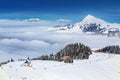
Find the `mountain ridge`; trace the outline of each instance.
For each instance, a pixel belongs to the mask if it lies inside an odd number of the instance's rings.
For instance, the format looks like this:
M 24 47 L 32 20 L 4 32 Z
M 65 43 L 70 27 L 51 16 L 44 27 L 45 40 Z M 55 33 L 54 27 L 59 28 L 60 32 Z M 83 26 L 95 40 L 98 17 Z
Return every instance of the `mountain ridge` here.
M 114 31 L 116 27 L 119 31 L 120 29 L 120 24 L 116 23 L 110 23 L 99 18 L 97 18 L 91 15 L 88 15 L 80 21 L 75 23 L 75 24 L 67 26 L 60 26 L 56 28 L 50 28 L 50 30 L 53 30 L 59 32 L 79 32 L 83 33 L 90 32 L 100 34 L 104 34 L 109 33 L 107 32 L 113 28 Z

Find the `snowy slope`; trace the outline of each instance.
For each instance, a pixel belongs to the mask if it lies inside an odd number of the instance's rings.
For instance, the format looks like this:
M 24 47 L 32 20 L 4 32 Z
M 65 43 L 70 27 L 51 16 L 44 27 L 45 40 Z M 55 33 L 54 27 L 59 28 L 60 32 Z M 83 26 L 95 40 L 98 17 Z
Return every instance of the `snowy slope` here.
M 0 80 L 10 80 L 9 77 L 8 72 L 7 74 L 5 70 L 4 72 L 4 70 L 0 68 Z
M 32 63 L 33 67 L 29 68 L 30 67 L 23 67 L 20 65 L 24 63 L 22 62 L 18 62 L 18 61 L 4 65 L 2 70 L 6 71 L 9 74 L 6 74 L 7 78 L 8 76 L 10 80 L 120 80 L 120 68 L 119 70 L 120 64 L 120 55 L 109 54 L 99 53 L 95 53 L 90 56 L 90 59 L 86 60 L 75 60 L 73 64 L 67 64 L 62 62 L 52 61 L 32 61 Z M 0 78 L 0 80 L 3 80 L 1 77 Z
M 49 30 L 54 30 L 58 32 L 82 32 L 80 33 L 85 32 L 89 32 L 100 33 L 104 34 L 107 33 L 109 29 L 114 28 L 112 29 L 116 28 L 120 29 L 120 24 L 114 23 L 109 23 L 101 19 L 95 17 L 91 15 L 87 15 L 83 20 L 72 25 L 68 26 L 62 26 L 64 27 L 60 26 L 62 27 L 53 28 L 49 28 Z

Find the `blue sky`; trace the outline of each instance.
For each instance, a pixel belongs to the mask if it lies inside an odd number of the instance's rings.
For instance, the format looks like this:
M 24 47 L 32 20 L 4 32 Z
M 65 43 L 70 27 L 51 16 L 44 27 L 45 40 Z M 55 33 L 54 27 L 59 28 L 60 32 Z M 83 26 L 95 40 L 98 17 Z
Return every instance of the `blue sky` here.
M 105 20 L 109 22 L 116 22 L 120 23 L 120 0 L 0 0 L 0 17 L 1 19 L 5 18 L 10 19 L 22 19 L 36 17 L 41 19 L 50 20 L 64 19 L 73 20 L 80 20 L 86 16 L 86 15 L 90 14 Z

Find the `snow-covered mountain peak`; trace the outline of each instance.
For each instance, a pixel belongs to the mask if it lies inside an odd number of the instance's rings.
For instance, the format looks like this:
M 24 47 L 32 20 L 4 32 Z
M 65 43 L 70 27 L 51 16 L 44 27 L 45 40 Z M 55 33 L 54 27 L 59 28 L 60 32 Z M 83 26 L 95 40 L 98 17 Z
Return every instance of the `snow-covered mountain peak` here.
M 91 15 L 87 15 L 84 19 L 91 19 L 95 18 L 95 17 Z
M 95 17 L 91 15 L 87 15 L 82 21 L 78 22 L 75 24 L 74 23 L 74 28 L 72 29 L 80 29 L 84 32 L 97 32 L 97 33 L 101 31 L 102 30 L 104 29 L 102 28 L 107 28 L 107 26 L 111 25 L 107 22 L 101 19 Z
M 85 32 L 89 33 L 87 32 L 91 33 L 92 31 L 92 33 L 103 34 L 107 34 L 109 30 L 113 29 L 112 31 L 114 31 L 113 27 L 114 28 L 117 28 L 117 30 L 120 30 L 120 24 L 112 23 L 107 22 L 101 19 L 95 17 L 91 15 L 87 15 L 84 19 L 81 20 L 83 21 L 77 22 L 75 24 L 67 26 L 62 26 L 57 28 L 51 29 L 59 32 L 77 32 L 84 33 L 82 32 L 87 33 Z
M 108 22 L 105 22 L 105 21 L 95 17 L 91 15 L 87 15 L 81 22 L 83 24 L 88 24 L 95 23 L 99 23 L 106 24 Z

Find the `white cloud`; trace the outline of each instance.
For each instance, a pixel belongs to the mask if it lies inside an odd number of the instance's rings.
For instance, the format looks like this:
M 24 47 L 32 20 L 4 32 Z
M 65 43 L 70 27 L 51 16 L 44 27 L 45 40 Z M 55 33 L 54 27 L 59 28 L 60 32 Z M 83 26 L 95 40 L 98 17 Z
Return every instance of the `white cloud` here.
M 57 22 L 71 22 L 71 20 L 62 19 L 58 19 Z
M 79 42 L 89 46 L 93 48 L 96 47 L 101 47 L 112 44 L 119 44 L 119 39 L 113 38 L 109 39 L 105 37 L 107 36 L 99 36 L 99 37 L 95 35 L 86 35 L 75 33 L 57 33 L 53 31 L 49 31 L 48 29 L 49 25 L 48 27 L 40 26 L 40 24 L 46 25 L 46 24 L 48 25 L 52 23 L 57 23 L 53 21 L 49 22 L 49 21 L 47 22 L 43 20 L 43 23 L 42 21 L 38 22 L 29 22 L 18 20 L 19 21 L 13 20 L 0 20 L 0 56 L 0 60 L 6 60 L 12 58 L 10 57 L 14 58 L 29 57 L 27 56 L 34 57 L 39 56 L 43 54 L 47 54 L 56 53 L 60 50 L 66 45 L 69 43 L 72 43 Z
M 36 49 L 45 48 L 49 46 L 50 46 L 50 44 L 44 41 L 37 40 L 25 41 L 17 39 L 4 39 L 0 40 L 0 42 L 1 45 L 12 47 L 15 48 L 19 47 L 18 48 L 30 49 L 34 49 L 32 50 Z
M 43 54 L 48 54 L 55 53 L 61 49 L 65 44 L 64 41 L 67 40 L 67 36 L 63 39 L 62 35 L 60 35 L 60 34 L 48 31 L 47 26 L 51 27 L 52 26 L 56 25 L 59 23 L 56 21 L 52 21 L 40 20 L 40 18 L 38 22 L 32 22 L 21 20 L 14 20 L 4 19 L 0 19 L 0 55 L 2 55 L 4 59 L 10 59 L 11 57 L 15 58 L 24 57 L 31 56 L 29 57 L 39 56 Z M 5 56 L 8 55 L 10 56 Z
M 21 20 L 16 20 L 4 19 L 0 19 L 0 27 L 29 27 L 42 26 L 54 26 L 55 22 L 56 21 L 42 20 L 38 19 L 34 18 L 36 19 L 32 18 L 31 19 Z

